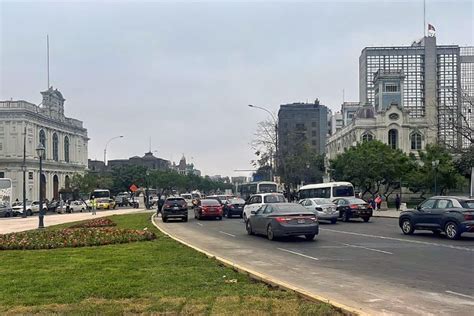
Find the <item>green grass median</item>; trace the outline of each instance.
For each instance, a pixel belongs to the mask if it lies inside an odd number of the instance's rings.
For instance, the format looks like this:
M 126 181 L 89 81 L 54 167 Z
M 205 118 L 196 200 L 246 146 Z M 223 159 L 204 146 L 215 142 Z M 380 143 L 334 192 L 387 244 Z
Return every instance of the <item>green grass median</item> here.
M 178 315 L 218 315 L 227 314 L 246 315 L 250 314 L 263 315 L 341 315 L 342 313 L 328 304 L 316 303 L 300 298 L 294 293 L 277 289 L 273 289 L 262 283 L 254 281 L 247 276 L 234 271 L 203 255 L 161 234 L 150 222 L 150 214 L 143 213 L 127 215 L 115 215 L 108 218 L 117 224 L 118 229 L 148 230 L 156 234 L 157 239 L 153 240 L 92 247 L 48 249 L 44 250 L 0 250 L 0 314 L 25 314 L 35 313 L 50 314 L 113 314 L 134 313 Z M 57 225 L 63 229 L 74 224 Z

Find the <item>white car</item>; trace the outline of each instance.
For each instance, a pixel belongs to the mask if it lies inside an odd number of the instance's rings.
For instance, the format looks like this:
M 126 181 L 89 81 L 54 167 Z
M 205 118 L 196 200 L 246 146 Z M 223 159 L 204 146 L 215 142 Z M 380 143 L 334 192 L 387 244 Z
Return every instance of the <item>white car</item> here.
M 248 218 L 252 216 L 251 211 L 257 211 L 262 205 L 274 203 L 285 203 L 286 200 L 283 194 L 279 193 L 263 193 L 261 194 L 256 194 L 251 196 L 244 207 L 243 214 L 244 221 L 247 221 Z
M 322 198 L 310 198 L 302 200 L 299 204 L 303 206 L 309 211 L 314 212 L 317 216 L 319 220 L 327 220 L 334 224 L 336 223 L 338 218 L 339 214 L 337 210 L 337 205 L 333 203 L 330 199 Z
M 34 213 L 39 213 L 39 201 L 27 201 L 26 204 L 26 212 L 27 216 L 31 216 Z M 14 212 L 15 212 L 20 215 L 21 214 L 23 214 L 23 205 L 22 203 L 18 203 L 17 205 L 13 207 Z M 43 208 L 46 208 L 46 206 L 44 202 L 43 203 Z
M 192 194 L 190 194 L 184 193 L 186 194 L 181 194 L 180 196 L 185 199 L 186 203 L 188 208 L 193 208 L 194 204 L 193 206 L 193 199 Z

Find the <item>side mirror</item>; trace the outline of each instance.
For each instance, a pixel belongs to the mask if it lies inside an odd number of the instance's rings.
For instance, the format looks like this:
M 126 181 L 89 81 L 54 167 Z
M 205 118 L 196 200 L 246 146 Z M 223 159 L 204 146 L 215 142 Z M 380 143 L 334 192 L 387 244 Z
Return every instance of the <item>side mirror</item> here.
M 257 213 L 255 211 L 251 211 L 251 214 L 254 215 Z
M 416 208 L 416 210 L 421 211 L 422 209 L 420 205 L 417 205 Z

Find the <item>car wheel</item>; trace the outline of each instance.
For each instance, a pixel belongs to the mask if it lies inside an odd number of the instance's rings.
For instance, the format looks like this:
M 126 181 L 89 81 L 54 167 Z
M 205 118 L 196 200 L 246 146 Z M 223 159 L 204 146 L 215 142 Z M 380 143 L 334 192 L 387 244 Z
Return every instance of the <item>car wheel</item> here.
M 247 217 L 245 213 L 243 213 L 243 218 L 246 223 L 248 221 Z
M 218 220 L 222 220 L 222 216 L 218 216 L 217 218 Z
M 363 220 L 365 222 L 369 222 L 370 218 L 371 217 L 364 217 Z
M 11 215 L 8 211 L 5 215 L 5 217 L 11 217 Z
M 85 209 L 83 208 L 81 208 L 81 213 L 85 211 Z
M 183 218 L 183 222 L 188 222 L 188 217 L 187 216 Z
M 32 211 L 31 210 L 27 210 L 26 214 L 27 212 L 27 216 L 32 216 Z
M 406 218 L 404 219 L 403 220 L 401 226 L 402 231 L 405 235 L 409 235 L 413 234 L 414 230 L 414 228 L 410 220 L 411 219 Z
M 331 219 L 331 224 L 336 224 L 337 220 L 338 219 Z
M 250 221 L 248 221 L 246 222 L 246 226 L 247 234 L 250 235 L 254 235 Z
M 167 222 L 168 220 L 168 218 L 163 216 L 162 219 L 163 222 Z
M 267 238 L 270 240 L 274 240 L 275 238 L 272 228 L 272 226 L 270 225 L 268 225 L 267 230 Z
M 446 236 L 450 239 L 458 239 L 460 236 L 458 225 L 454 222 L 448 222 L 445 226 L 445 230 Z
M 306 234 L 305 236 L 306 240 L 311 241 L 314 239 L 315 235 L 316 234 Z
M 197 212 L 195 210 L 194 214 L 194 218 L 197 219 L 198 217 L 197 216 Z

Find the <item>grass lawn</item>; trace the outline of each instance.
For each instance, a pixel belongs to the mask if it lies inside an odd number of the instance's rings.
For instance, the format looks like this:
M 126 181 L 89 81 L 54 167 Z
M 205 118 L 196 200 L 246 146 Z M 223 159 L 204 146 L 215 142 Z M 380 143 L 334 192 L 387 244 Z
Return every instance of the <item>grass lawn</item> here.
M 143 213 L 139 214 L 109 216 L 119 228 L 142 229 L 146 227 L 157 234 L 158 240 L 93 247 L 52 249 L 48 250 L 0 251 L 0 314 L 34 313 L 51 314 L 111 314 L 134 313 L 179 315 L 220 315 L 224 314 L 249 315 L 341 315 L 341 313 L 328 304 L 318 304 L 297 297 L 294 293 L 273 289 L 221 265 L 218 262 L 180 244 L 160 233 L 150 222 L 150 214 Z M 231 279 L 236 279 L 238 283 L 225 283 Z M 71 224 L 59 225 L 59 227 L 71 226 Z

